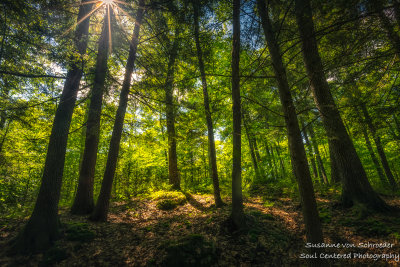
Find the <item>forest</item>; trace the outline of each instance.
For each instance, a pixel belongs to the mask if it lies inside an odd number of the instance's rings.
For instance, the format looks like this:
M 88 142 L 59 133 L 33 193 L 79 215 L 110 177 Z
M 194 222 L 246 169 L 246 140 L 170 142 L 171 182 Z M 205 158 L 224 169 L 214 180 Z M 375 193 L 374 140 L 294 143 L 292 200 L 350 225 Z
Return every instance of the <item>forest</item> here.
M 0 5 L 0 266 L 398 266 L 400 262 L 400 77 L 400 0 L 394 0 L 103 0 L 1 0 Z

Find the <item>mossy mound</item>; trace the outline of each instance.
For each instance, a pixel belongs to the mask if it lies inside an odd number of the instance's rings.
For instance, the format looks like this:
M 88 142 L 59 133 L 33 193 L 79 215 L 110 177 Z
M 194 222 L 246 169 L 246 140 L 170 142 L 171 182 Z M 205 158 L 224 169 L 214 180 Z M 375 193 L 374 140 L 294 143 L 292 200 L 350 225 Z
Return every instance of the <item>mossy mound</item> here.
M 152 199 L 157 201 L 156 206 L 158 209 L 163 210 L 170 210 L 174 209 L 178 206 L 180 205 L 184 205 L 187 201 L 185 196 L 182 192 L 176 191 L 160 191 L 153 193 L 151 196 Z
M 89 229 L 89 228 L 88 224 L 84 223 L 71 223 L 66 225 L 66 232 L 65 230 L 66 235 L 66 239 L 70 241 L 78 241 L 82 243 L 88 242 L 92 241 L 95 237 L 95 233 Z
M 163 266 L 211 266 L 217 263 L 218 256 L 216 247 L 213 242 L 206 241 L 204 237 L 200 235 L 190 235 L 176 241 L 171 241 L 164 244 L 163 246 L 167 254 L 163 261 Z
M 49 266 L 53 266 L 57 263 L 62 261 L 67 258 L 68 258 L 68 254 L 67 254 L 66 250 L 58 247 L 53 247 L 46 251 L 43 255 L 42 261 L 39 262 L 38 266 L 42 267 Z

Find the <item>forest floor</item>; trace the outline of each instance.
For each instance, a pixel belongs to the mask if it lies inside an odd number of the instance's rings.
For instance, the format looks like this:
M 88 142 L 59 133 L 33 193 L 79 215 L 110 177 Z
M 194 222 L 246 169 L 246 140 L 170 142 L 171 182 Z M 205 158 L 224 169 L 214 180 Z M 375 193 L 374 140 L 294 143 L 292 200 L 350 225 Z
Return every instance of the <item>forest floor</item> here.
M 63 224 L 63 236 L 52 249 L 42 254 L 7 257 L 4 252 L 0 252 L 0 266 L 223 266 L 304 266 L 307 262 L 299 257 L 303 253 L 307 253 L 304 226 L 299 203 L 290 198 L 279 197 L 267 199 L 257 196 L 245 197 L 245 210 L 248 220 L 248 230 L 233 233 L 226 221 L 230 213 L 230 205 L 218 209 L 214 208 L 212 195 L 194 195 L 186 194 L 186 200 L 178 201 L 176 206 L 165 200 L 171 197 L 160 194 L 149 198 L 134 198 L 129 201 L 112 203 L 108 223 L 96 223 L 88 221 L 83 217 L 70 215 L 67 209 L 60 209 L 61 220 Z M 398 266 L 398 259 L 362 259 L 354 258 L 355 253 L 366 255 L 399 255 L 400 225 L 400 217 L 389 214 L 371 214 L 360 208 L 342 209 L 333 204 L 329 196 L 317 198 L 326 243 L 334 244 L 341 243 L 341 248 L 326 249 L 325 254 L 345 254 L 352 253 L 352 259 L 330 260 L 335 266 Z M 0 248 L 22 228 L 27 219 L 0 219 Z M 368 242 L 393 244 L 393 248 L 358 248 L 359 244 Z M 386 198 L 386 202 L 400 207 L 400 198 Z M 343 248 L 346 244 L 355 248 Z M 224 199 L 226 203 L 230 203 L 230 199 Z

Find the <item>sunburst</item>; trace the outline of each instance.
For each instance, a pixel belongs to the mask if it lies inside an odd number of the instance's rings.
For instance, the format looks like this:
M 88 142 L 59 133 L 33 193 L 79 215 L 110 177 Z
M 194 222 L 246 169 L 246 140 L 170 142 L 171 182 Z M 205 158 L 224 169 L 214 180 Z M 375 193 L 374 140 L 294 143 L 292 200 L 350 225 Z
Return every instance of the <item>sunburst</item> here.
M 111 8 L 113 12 L 113 13 L 119 22 L 122 24 L 120 19 L 118 15 L 120 13 L 122 13 L 127 17 L 132 20 L 134 20 L 126 11 L 119 6 L 119 4 L 124 5 L 128 5 L 128 4 L 122 1 L 118 0 L 91 0 L 93 1 L 88 1 L 78 4 L 81 5 L 86 5 L 93 4 L 93 9 L 85 16 L 73 25 L 68 29 L 61 35 L 62 37 L 66 35 L 71 31 L 77 27 L 77 25 L 78 25 L 87 19 L 94 13 L 97 11 L 102 10 L 108 14 L 110 14 Z M 111 26 L 110 20 L 110 15 L 107 15 L 108 29 L 108 37 L 109 45 L 110 53 L 112 49 Z

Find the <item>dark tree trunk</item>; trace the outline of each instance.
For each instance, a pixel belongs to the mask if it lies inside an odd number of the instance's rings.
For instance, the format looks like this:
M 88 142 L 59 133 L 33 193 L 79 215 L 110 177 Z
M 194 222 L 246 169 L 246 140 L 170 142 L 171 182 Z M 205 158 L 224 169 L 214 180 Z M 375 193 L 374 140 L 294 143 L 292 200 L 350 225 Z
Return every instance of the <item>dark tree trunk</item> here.
M 117 163 L 120 146 L 120 143 L 126 111 L 131 83 L 132 75 L 134 68 L 136 57 L 140 27 L 142 21 L 144 9 L 143 10 L 144 0 L 140 0 L 135 22 L 134 30 L 125 71 L 124 79 L 121 90 L 118 108 L 116 114 L 112 135 L 110 142 L 108 156 L 99 197 L 96 204 L 94 211 L 90 218 L 92 221 L 106 221 L 108 213 L 111 191 Z
M 393 191 L 396 191 L 398 188 L 397 184 L 391 171 L 388 163 L 387 158 L 382 145 L 380 137 L 377 133 L 371 117 L 370 116 L 367 108 L 364 102 L 361 106 L 361 109 L 365 119 L 365 121 L 372 135 L 375 144 L 377 149 L 378 154 L 381 160 L 381 162 L 387 178 L 390 184 Z
M 400 37 L 398 33 L 396 31 L 389 18 L 385 13 L 384 7 L 381 1 L 382 0 L 370 0 L 370 4 L 371 4 L 374 11 L 377 12 L 380 21 L 388 37 L 388 38 L 396 52 L 398 57 L 400 58 Z M 395 11 L 395 15 L 396 19 L 397 19 L 396 13 Z
M 277 179 L 278 173 L 276 165 L 274 156 L 273 155 L 272 151 L 271 151 L 270 150 L 267 142 L 265 142 L 265 148 L 269 164 L 271 171 L 271 175 L 276 179 Z M 271 149 L 272 150 L 272 147 Z
M 316 154 L 317 163 L 318 163 L 320 170 L 320 178 L 323 183 L 328 184 L 328 181 L 325 169 L 318 146 L 314 131 L 312 126 L 311 124 L 307 126 L 310 134 L 311 140 L 314 150 Z
M 244 125 L 246 136 L 247 137 L 251 156 L 256 178 L 255 181 L 259 181 L 260 177 L 259 169 L 257 160 L 254 146 L 253 139 L 251 135 L 250 130 L 245 117 L 245 111 L 243 108 L 242 113 L 243 125 Z
M 356 201 L 376 210 L 389 210 L 389 207 L 372 188 L 368 180 L 364 169 L 353 144 L 347 132 L 333 98 L 326 80 L 323 65 L 319 54 L 315 35 L 310 2 L 309 0 L 295 0 L 296 17 L 302 43 L 303 56 L 306 68 L 315 102 L 321 114 L 322 120 L 329 139 L 332 143 L 331 147 L 334 154 L 336 165 L 342 179 L 342 201 L 345 206 L 352 206 Z
M 177 57 L 178 48 L 179 44 L 179 30 L 177 27 L 175 30 L 174 40 L 170 49 L 169 59 L 168 63 L 167 72 L 167 76 L 165 86 L 166 115 L 167 132 L 168 140 L 168 160 L 169 182 L 172 186 L 173 189 L 180 189 L 180 180 L 177 161 L 176 139 L 175 124 L 175 115 L 173 103 L 173 89 L 175 65 L 175 61 Z
M 23 229 L 14 241 L 12 248 L 13 252 L 22 251 L 40 251 L 49 248 L 59 236 L 58 206 L 60 195 L 67 143 L 69 130 L 76 99 L 77 93 L 82 75 L 83 61 L 80 59 L 72 63 L 71 67 L 68 71 L 61 97 L 59 105 L 56 112 L 50 137 L 40 189 L 32 215 Z M 77 52 L 81 55 L 85 54 L 88 41 L 89 17 L 78 25 L 75 34 Z M 78 22 L 91 12 L 92 4 L 85 4 L 80 6 L 78 17 Z M 91 1 L 82 1 L 86 3 Z
M 381 181 L 383 186 L 386 187 L 388 184 L 386 178 L 380 165 L 378 159 L 375 154 L 372 147 L 370 139 L 368 135 L 367 129 L 362 125 L 362 132 L 369 152 L 372 160 L 377 171 L 379 177 Z
M 268 14 L 264 0 L 257 0 L 259 13 L 264 31 L 265 36 L 271 57 L 274 70 L 278 85 L 280 99 L 284 113 L 286 126 L 288 134 L 288 140 L 290 153 L 294 174 L 297 180 L 299 188 L 304 220 L 305 224 L 307 241 L 313 243 L 319 243 L 323 242 L 322 230 L 317 208 L 312 181 L 308 166 L 306 154 L 303 143 L 295 108 L 287 79 L 286 72 L 282 59 L 280 51 Z M 314 259 L 311 263 L 316 266 L 322 266 L 323 259 Z
M 223 204 L 220 193 L 217 164 L 216 155 L 216 150 L 215 145 L 213 124 L 209 102 L 209 97 L 207 87 L 207 83 L 204 64 L 203 59 L 203 55 L 200 43 L 199 30 L 199 4 L 197 1 L 193 1 L 194 15 L 194 26 L 195 40 L 198 60 L 202 83 L 204 103 L 206 118 L 208 134 L 208 148 L 209 158 L 211 169 L 212 183 L 213 181 L 214 197 L 216 207 L 221 207 Z
M 93 87 L 91 91 L 91 95 L 87 121 L 86 124 L 86 132 L 85 145 L 79 177 L 79 181 L 76 195 L 70 213 L 83 215 L 92 213 L 94 207 L 93 194 L 94 178 L 100 132 L 100 124 L 102 105 L 106 74 L 108 69 L 107 64 L 109 49 L 109 32 L 108 34 L 109 27 L 110 15 L 107 9 L 104 19 L 101 35 L 99 40 L 98 51 L 96 62 Z
M 233 30 L 232 53 L 232 60 L 231 64 L 232 74 L 232 91 L 233 113 L 233 155 L 232 159 L 233 163 L 232 172 L 232 210 L 231 217 L 234 224 L 237 228 L 242 228 L 245 224 L 245 218 L 243 208 L 242 186 L 241 167 L 241 107 L 240 84 L 239 70 L 240 58 L 240 0 L 233 0 Z
M 275 147 L 275 149 L 277 156 L 279 160 L 280 165 L 282 170 L 282 177 L 286 177 L 286 169 L 284 165 L 284 163 L 281 156 L 280 151 L 279 142 Z
M 303 121 L 301 121 L 302 130 L 304 137 L 305 142 L 308 150 L 309 150 L 311 164 L 315 180 L 319 179 L 318 178 L 318 173 L 317 169 L 314 155 L 315 153 L 313 150 L 312 146 L 308 137 L 308 136 L 305 125 Z M 323 181 L 321 178 L 321 182 L 323 183 Z

